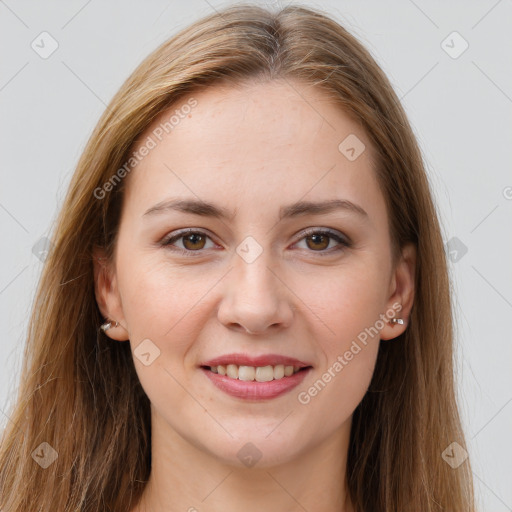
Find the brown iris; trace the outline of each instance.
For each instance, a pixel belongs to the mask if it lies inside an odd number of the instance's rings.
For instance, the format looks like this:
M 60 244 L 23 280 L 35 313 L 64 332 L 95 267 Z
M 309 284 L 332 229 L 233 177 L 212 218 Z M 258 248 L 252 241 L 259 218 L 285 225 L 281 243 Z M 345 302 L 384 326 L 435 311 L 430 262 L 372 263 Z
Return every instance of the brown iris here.
M 306 238 L 308 247 L 312 249 L 319 249 L 321 250 L 327 248 L 329 244 L 329 236 L 324 234 L 314 234 L 307 237 Z M 321 244 L 321 246 L 316 245 L 316 247 L 311 247 L 310 243 L 308 242 L 313 239 L 315 244 L 320 242 L 322 238 L 326 243 Z
M 183 239 L 183 244 L 185 248 L 189 250 L 202 249 L 205 243 L 205 236 L 200 234 L 195 233 L 191 233 L 182 237 Z M 200 244 L 198 245 L 195 244 Z

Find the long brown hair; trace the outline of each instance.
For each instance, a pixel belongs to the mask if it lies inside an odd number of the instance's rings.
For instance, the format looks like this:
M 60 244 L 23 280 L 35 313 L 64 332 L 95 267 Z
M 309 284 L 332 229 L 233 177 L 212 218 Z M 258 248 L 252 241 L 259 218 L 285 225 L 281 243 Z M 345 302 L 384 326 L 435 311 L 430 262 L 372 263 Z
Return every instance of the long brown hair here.
M 450 284 L 441 232 L 421 154 L 411 128 L 392 86 L 370 54 L 350 33 L 323 12 L 293 5 L 276 12 L 248 4 L 237 4 L 205 17 L 166 41 L 140 64 L 113 98 L 98 123 L 78 163 L 52 237 L 53 246 L 46 259 L 30 320 L 19 391 L 3 435 L 0 453 L 0 506 L 5 512 L 108 511 L 127 512 L 137 503 L 151 472 L 150 403 L 137 378 L 129 343 L 114 343 L 97 328 L 103 321 L 95 299 L 92 252 L 95 245 L 103 247 L 110 259 L 114 254 L 125 180 L 110 187 L 103 186 L 129 161 L 133 145 L 158 114 L 196 90 L 225 81 L 235 84 L 256 79 L 298 79 L 323 89 L 346 111 L 362 123 L 377 153 L 376 175 L 387 203 L 393 246 L 399 248 L 410 242 L 416 245 L 415 301 L 406 331 L 395 340 L 381 343 L 371 386 L 354 413 L 347 469 L 350 496 L 357 512 L 471 512 L 475 510 L 469 459 L 454 469 L 443 460 L 442 453 L 453 441 L 465 447 L 455 394 Z M 49 462 L 58 455 L 47 469 L 36 463 L 38 456 Z

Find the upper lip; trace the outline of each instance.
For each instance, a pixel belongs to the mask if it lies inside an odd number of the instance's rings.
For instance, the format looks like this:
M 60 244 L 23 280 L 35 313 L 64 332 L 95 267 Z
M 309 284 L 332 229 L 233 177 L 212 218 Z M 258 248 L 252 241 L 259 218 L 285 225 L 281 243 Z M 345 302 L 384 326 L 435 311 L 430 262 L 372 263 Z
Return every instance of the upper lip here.
M 311 365 L 295 358 L 276 354 L 268 354 L 257 356 L 252 356 L 245 354 L 234 353 L 220 356 L 202 363 L 201 366 L 213 366 L 233 364 L 240 366 L 246 366 L 261 367 L 270 365 L 273 366 L 280 365 L 300 367 L 301 368 L 311 366 Z

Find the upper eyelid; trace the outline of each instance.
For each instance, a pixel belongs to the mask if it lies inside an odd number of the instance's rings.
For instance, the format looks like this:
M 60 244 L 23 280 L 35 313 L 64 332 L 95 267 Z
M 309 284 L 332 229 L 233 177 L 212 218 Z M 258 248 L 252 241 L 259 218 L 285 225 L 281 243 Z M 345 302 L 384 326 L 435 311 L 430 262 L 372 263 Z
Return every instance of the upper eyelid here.
M 299 234 L 302 238 L 310 233 L 317 233 L 317 232 L 339 237 L 348 243 L 350 243 L 350 239 L 347 235 L 340 231 L 332 228 L 322 227 L 310 227 L 302 229 Z

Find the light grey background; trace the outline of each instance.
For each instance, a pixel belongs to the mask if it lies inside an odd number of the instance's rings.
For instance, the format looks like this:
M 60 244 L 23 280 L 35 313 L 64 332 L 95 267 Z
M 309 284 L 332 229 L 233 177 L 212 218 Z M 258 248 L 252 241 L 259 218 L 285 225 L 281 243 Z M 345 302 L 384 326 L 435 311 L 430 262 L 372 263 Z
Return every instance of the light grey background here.
M 351 1 L 302 2 L 326 10 L 364 43 L 388 75 L 406 109 L 422 149 L 440 211 L 455 289 L 459 396 L 481 511 L 512 511 L 512 347 L 509 322 L 512 317 L 512 51 L 512 4 L 511 0 L 469 2 L 407 1 Z M 106 104 L 129 74 L 151 50 L 181 28 L 229 2 L 199 0 L 177 1 L 30 1 L 0 0 L 0 139 L 1 143 L 0 230 L 1 239 L 0 294 L 2 337 L 0 341 L 0 422 L 7 423 L 6 411 L 17 385 L 29 311 L 43 263 L 32 252 L 33 245 L 50 231 L 80 153 Z M 33 41 L 42 48 L 40 33 L 46 31 L 58 42 L 58 49 L 45 60 L 30 47 Z M 456 30 L 470 46 L 454 59 L 465 43 L 452 34 Z M 45 39 L 44 49 L 50 49 L 50 39 Z

